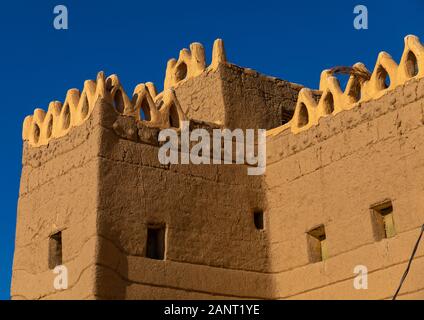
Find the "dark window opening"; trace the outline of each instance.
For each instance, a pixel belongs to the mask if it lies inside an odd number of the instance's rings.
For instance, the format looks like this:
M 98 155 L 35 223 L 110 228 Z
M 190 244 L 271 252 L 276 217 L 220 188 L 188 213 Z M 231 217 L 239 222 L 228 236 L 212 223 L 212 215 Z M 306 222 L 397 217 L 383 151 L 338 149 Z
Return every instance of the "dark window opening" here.
M 419 74 L 417 73 L 419 72 L 417 59 L 415 55 L 412 51 L 409 51 L 407 55 L 406 63 L 406 67 L 407 73 L 409 77 L 414 77 Z
M 50 269 L 54 269 L 57 265 L 62 265 L 62 232 L 60 231 L 50 236 L 49 241 L 49 257 L 48 264 Z
M 150 107 L 146 98 L 142 101 L 140 109 L 140 117 L 142 120 L 149 121 L 151 120 L 150 109 Z
M 178 82 L 185 79 L 187 76 L 188 68 L 187 70 L 187 65 L 183 62 L 176 67 L 175 77 L 177 82 Z
M 327 259 L 328 257 L 325 228 L 324 225 L 321 225 L 309 231 L 307 234 L 308 249 L 309 261 L 312 263 L 319 262 Z
M 47 128 L 46 137 L 49 138 L 51 137 L 53 129 L 53 116 L 51 115 L 49 119 L 48 125 Z
M 388 88 L 390 85 L 390 78 L 385 68 L 380 65 L 377 69 L 377 85 L 379 90 L 383 90 Z
M 63 129 L 68 129 L 70 126 L 71 121 L 71 117 L 70 108 L 68 104 L 66 104 L 64 108 L 62 117 L 63 121 L 62 123 Z
M 254 220 L 254 224 L 256 228 L 256 229 L 261 230 L 265 229 L 264 228 L 264 220 L 263 211 L 261 210 L 255 210 L 253 216 Z
M 164 260 L 165 252 L 165 226 L 149 226 L 147 230 L 147 235 L 146 256 L 147 258 L 159 260 Z
M 34 143 L 38 143 L 40 136 L 40 129 L 38 125 L 36 124 L 34 124 L 33 131 L 33 139 Z
M 334 112 L 334 100 L 333 96 L 331 92 L 328 92 L 326 96 L 324 98 L 324 110 L 325 114 L 330 114 Z
M 385 238 L 390 238 L 395 236 L 396 232 L 394 223 L 393 210 L 392 202 L 389 199 L 379 204 L 371 206 L 371 211 L 373 223 L 373 227 L 374 235 L 375 240 L 379 241 Z
M 123 113 L 125 108 L 124 98 L 122 93 L 121 90 L 118 89 L 115 93 L 113 100 L 114 106 L 116 110 L 120 113 Z
M 361 98 L 361 83 L 357 77 L 354 77 L 348 94 L 353 98 L 355 102 L 359 101 Z
M 113 87 L 114 87 L 112 83 L 112 79 L 111 78 L 107 78 L 106 81 L 105 85 L 106 89 L 108 92 L 112 92 Z
M 309 120 L 309 117 L 307 108 L 305 104 L 303 103 L 301 103 L 298 118 L 298 126 L 299 128 L 303 127 L 308 124 Z
M 87 96 L 85 96 L 83 102 L 81 111 L 81 115 L 82 119 L 85 119 L 87 117 L 89 110 L 89 104 Z

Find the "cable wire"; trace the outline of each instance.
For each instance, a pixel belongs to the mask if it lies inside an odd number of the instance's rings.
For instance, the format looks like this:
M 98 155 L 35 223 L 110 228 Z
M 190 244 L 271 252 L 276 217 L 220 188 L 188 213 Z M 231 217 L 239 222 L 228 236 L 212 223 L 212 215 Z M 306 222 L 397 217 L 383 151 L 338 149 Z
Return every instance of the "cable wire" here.
M 413 250 L 406 269 L 402 277 L 398 288 L 394 295 L 392 300 L 396 300 L 398 294 L 407 276 L 411 265 L 417 250 L 421 239 L 424 232 L 424 223 L 421 228 L 421 231 Z

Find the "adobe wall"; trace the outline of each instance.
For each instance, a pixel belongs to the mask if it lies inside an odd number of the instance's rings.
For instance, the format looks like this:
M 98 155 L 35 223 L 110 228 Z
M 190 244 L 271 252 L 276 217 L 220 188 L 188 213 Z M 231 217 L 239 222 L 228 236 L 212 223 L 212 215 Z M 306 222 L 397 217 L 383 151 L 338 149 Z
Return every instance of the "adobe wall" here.
M 21 179 L 17 215 L 17 224 L 11 294 L 11 299 L 81 299 L 93 297 L 95 290 L 96 249 L 98 240 L 97 233 L 97 214 L 98 170 L 99 162 L 98 157 L 100 130 L 99 124 L 100 110 L 96 109 L 85 123 L 74 129 L 64 137 L 50 141 L 49 145 L 36 148 L 29 146 L 28 142 L 24 142 Z M 48 266 L 49 252 L 49 236 L 62 230 L 63 263 L 68 269 L 68 289 L 63 291 L 56 290 L 53 285 L 56 275 Z
M 270 258 L 277 294 L 276 298 L 289 299 L 383 299 L 392 297 L 400 281 L 424 220 L 424 125 L 424 79 L 412 81 L 389 92 L 379 99 L 357 104 L 353 109 L 321 118 L 318 125 L 294 135 L 288 129 L 278 135 L 267 137 L 267 169 L 265 177 L 268 222 L 267 229 L 271 254 Z M 372 228 L 370 206 L 386 199 L 391 199 L 397 236 L 375 242 Z M 398 298 L 424 298 L 424 247 L 420 246 L 410 272 Z M 306 232 L 321 224 L 325 225 L 329 259 L 319 263 L 309 263 L 307 249 Z M 367 266 L 369 274 L 368 281 L 369 290 L 355 290 L 353 286 L 354 267 L 361 264 Z
M 50 299 L 67 298 L 127 299 L 278 298 L 282 299 L 363 298 L 381 299 L 391 297 L 403 272 L 423 219 L 423 153 L 420 146 L 423 129 L 424 79 L 411 81 L 377 100 L 361 103 L 352 109 L 322 118 L 318 125 L 295 135 L 288 130 L 267 138 L 267 171 L 264 177 L 247 176 L 246 167 L 233 165 L 161 165 L 158 161 L 157 129 L 146 127 L 132 118 L 118 115 L 111 105 L 101 100 L 94 109 L 91 118 L 58 140 L 51 140 L 48 146 L 32 148 L 25 142 L 24 149 L 13 277 L 12 298 Z M 48 236 L 62 229 L 64 263 L 69 269 L 70 289 L 56 292 L 52 285 L 54 275 L 47 265 Z M 386 198 L 392 199 L 397 235 L 393 238 L 374 242 L 369 206 Z M 145 258 L 146 230 L 150 223 L 164 223 L 167 227 L 166 259 L 162 261 Z M 306 232 L 318 224 L 325 224 L 330 259 L 317 263 L 309 263 L 306 245 Z M 423 298 L 421 265 L 424 251 L 421 247 L 399 298 Z M 369 290 L 353 290 L 353 267 L 359 264 L 367 265 L 369 272 Z M 256 230 L 251 216 L 254 208 L 263 208 L 265 212 L 265 231 Z
M 299 91 L 303 86 L 273 77 L 263 75 L 251 69 L 241 67 L 228 63 L 220 63 L 216 69 L 205 72 L 194 78 L 189 78 L 175 88 L 176 95 L 183 110 L 187 114 L 188 118 L 221 124 L 227 128 L 254 128 L 269 129 L 277 127 L 293 115 Z
M 102 126 L 99 177 L 99 255 L 98 298 L 163 299 L 268 298 L 272 298 L 272 283 L 270 278 L 262 272 L 268 269 L 267 233 L 255 229 L 252 216 L 255 208 L 264 207 L 260 177 L 248 177 L 246 167 L 233 165 L 163 165 L 158 162 L 157 130 L 147 128 L 130 117 L 120 116 L 110 106 Z M 166 224 L 166 257 L 164 261 L 145 258 L 146 248 L 147 225 Z
M 420 58 L 424 49 L 418 46 L 416 37 L 405 38 L 406 47 L 398 67 L 385 52 L 380 54 L 373 73 L 361 83 L 353 73 L 344 93 L 330 70 L 322 71 L 320 93 L 226 63 L 222 40 L 215 41 L 212 63 L 206 68 L 201 44 L 193 44 L 168 63 L 164 91 L 157 95 L 152 83 L 138 84 L 132 97 L 127 96 L 116 75 L 105 77 L 101 71 L 95 81 L 86 81 L 82 93 L 75 89 L 69 90 L 62 108 L 53 102 L 46 113 L 38 109 L 23 122 L 24 149 L 12 287 L 12 298 L 169 299 L 244 298 L 293 299 L 383 299 L 392 297 L 399 282 L 424 219 L 424 151 L 420 143 L 424 135 L 424 62 L 411 59 L 410 51 Z M 186 119 L 210 122 L 219 127 L 269 128 L 267 140 L 267 167 L 265 176 L 247 176 L 247 167 L 232 165 L 161 165 L 158 161 L 158 128 L 176 128 Z M 69 269 L 69 290 L 57 292 L 53 287 L 54 274 L 48 267 L 48 237 L 59 230 L 63 232 L 63 262 Z M 375 241 L 371 220 L 370 206 L 386 199 L 392 200 L 396 237 Z M 311 263 L 308 256 L 306 232 L 321 224 L 325 225 L 329 258 L 322 262 Z M 166 225 L 166 251 L 164 260 L 146 259 L 146 228 L 152 224 Z M 424 298 L 424 289 L 422 267 L 424 250 L 421 246 L 399 298 Z M 353 286 L 354 267 L 360 264 L 368 266 L 368 290 L 355 290 Z M 253 209 L 264 209 L 265 230 L 256 230 L 253 220 Z M 283 112 L 295 112 L 290 122 L 281 127 Z M 384 88 L 384 70 L 391 77 L 390 87 Z M 140 119 L 140 110 L 149 112 L 151 119 Z M 364 69 L 359 63 L 352 70 Z M 214 125 L 196 122 L 200 126 Z
M 197 88 L 191 88 L 189 77 L 173 91 L 169 89 L 158 98 L 147 86 L 139 85 L 136 89 L 139 99 L 136 105 L 129 101 L 116 76 L 106 77 L 99 72 L 96 81 L 86 80 L 82 93 L 75 89 L 68 90 L 63 106 L 53 101 L 46 112 L 38 109 L 24 121 L 23 136 L 25 142 L 24 161 L 21 188 L 47 181 L 31 193 L 20 194 L 12 294 L 13 298 L 41 299 L 46 298 L 132 298 L 271 298 L 273 287 L 270 277 L 262 273 L 269 268 L 266 232 L 256 230 L 253 221 L 253 209 L 264 207 L 261 177 L 247 177 L 247 167 L 228 165 L 203 166 L 181 165 L 162 166 L 158 162 L 157 128 L 135 119 L 143 99 L 155 99 L 157 104 L 164 103 L 159 111 L 157 105 L 150 105 L 152 112 L 163 112 L 156 120 L 161 125 L 165 125 L 171 108 L 190 114 Z M 49 237 L 57 231 L 63 231 L 63 264 L 69 268 L 69 289 L 55 293 L 52 281 L 56 275 L 48 267 L 48 253 Z M 166 261 L 156 261 L 145 258 L 147 224 L 160 223 L 167 225 Z M 211 85 L 222 86 L 222 80 L 212 74 L 222 72 L 220 65 L 201 74 Z M 271 98 L 271 105 L 263 101 L 262 107 L 281 110 L 281 103 L 288 98 L 284 96 Z M 251 87 L 259 83 L 254 75 L 251 80 L 245 80 L 243 69 L 224 65 L 233 68 Z M 270 80 L 269 85 L 264 85 L 267 91 L 277 90 L 279 81 Z M 199 92 L 208 101 L 214 91 Z M 24 257 L 35 251 L 33 262 L 29 263 Z M 34 157 L 40 160 L 36 165 L 25 164 Z M 227 113 L 230 106 L 222 103 L 220 109 Z M 120 90 L 124 106 L 116 99 Z M 117 111 L 121 106 L 125 115 L 121 117 Z M 42 224 L 42 233 L 33 227 Z M 262 97 L 258 90 L 250 96 Z M 34 268 L 38 271 L 30 275 L 25 274 Z M 22 241 L 29 249 L 20 249 Z

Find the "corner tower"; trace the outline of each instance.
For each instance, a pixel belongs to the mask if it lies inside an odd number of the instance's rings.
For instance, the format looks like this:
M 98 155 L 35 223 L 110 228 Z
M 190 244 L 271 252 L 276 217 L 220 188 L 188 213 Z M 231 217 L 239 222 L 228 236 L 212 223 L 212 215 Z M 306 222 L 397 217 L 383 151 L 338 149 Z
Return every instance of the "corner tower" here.
M 281 80 L 260 75 L 256 72 L 227 63 L 222 41 L 218 39 L 214 45 L 211 65 L 206 66 L 203 47 L 196 43 L 181 51 L 178 60 L 171 59 L 167 65 L 164 92 L 157 93 L 153 83 L 139 84 L 129 98 L 116 75 L 106 77 L 100 72 L 95 81 L 86 80 L 82 91 L 69 89 L 64 103 L 52 102 L 46 112 L 38 108 L 24 122 L 23 133 L 24 145 L 12 287 L 12 299 L 58 299 L 223 298 L 243 297 L 250 298 L 272 298 L 272 281 L 265 273 L 269 265 L 266 233 L 255 227 L 253 213 L 266 207 L 259 177 L 248 176 L 243 165 L 162 165 L 158 160 L 158 131 L 169 127 L 179 132 L 181 121 L 190 120 L 190 126 L 208 129 L 229 127 L 256 128 L 279 126 L 288 113 L 292 115 L 300 86 Z M 68 271 L 68 290 L 56 290 L 53 285 L 56 275 L 52 272 L 56 265 L 64 265 Z

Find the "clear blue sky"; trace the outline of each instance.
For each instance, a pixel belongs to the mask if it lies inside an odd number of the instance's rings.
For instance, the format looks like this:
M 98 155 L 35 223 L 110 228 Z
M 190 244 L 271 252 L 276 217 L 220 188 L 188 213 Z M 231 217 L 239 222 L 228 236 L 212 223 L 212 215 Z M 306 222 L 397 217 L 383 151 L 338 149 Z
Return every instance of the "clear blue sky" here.
M 3 2 L 0 10 L 0 59 L 2 130 L 2 155 L 0 159 L 2 209 L 0 213 L 0 299 L 8 299 L 13 255 L 17 200 L 21 166 L 21 121 L 36 108 L 46 108 L 51 100 L 63 101 L 67 90 L 74 87 L 81 89 L 85 79 L 94 79 L 98 71 L 103 70 L 108 74 L 117 73 L 129 95 L 137 83 L 153 81 L 161 90 L 167 59 L 178 56 L 179 50 L 196 41 L 204 44 L 209 62 L 213 40 L 219 37 L 224 39 L 228 58 L 231 62 L 317 89 L 320 71 L 336 65 L 351 65 L 361 60 L 372 70 L 379 51 L 388 51 L 398 62 L 403 49 L 403 37 L 408 34 L 414 34 L 424 39 L 424 0 L 352 1 L 348 0 L 326 1 L 232 1 L 228 0 L 200 1 L 97 1 L 23 1 Z M 69 11 L 69 30 L 59 31 L 53 28 L 53 7 L 60 4 L 66 5 Z M 359 4 L 367 5 L 369 12 L 369 29 L 358 31 L 353 28 L 353 7 Z

